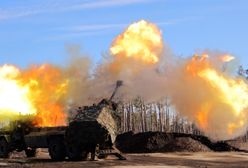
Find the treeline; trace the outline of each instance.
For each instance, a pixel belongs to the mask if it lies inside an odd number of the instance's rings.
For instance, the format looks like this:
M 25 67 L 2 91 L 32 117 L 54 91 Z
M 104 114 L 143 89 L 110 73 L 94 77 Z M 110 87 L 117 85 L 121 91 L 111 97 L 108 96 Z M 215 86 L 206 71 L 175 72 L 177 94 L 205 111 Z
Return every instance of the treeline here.
M 120 104 L 119 112 L 119 116 L 121 116 L 120 129 L 121 133 L 125 132 L 132 131 L 136 133 L 141 132 L 153 131 L 170 132 L 183 133 L 199 135 L 204 135 L 204 133 L 199 130 L 194 123 L 187 121 L 187 119 L 179 115 L 170 103 L 169 99 L 167 97 L 164 101 L 149 103 L 145 103 L 142 98 L 138 98 L 128 102 Z M 239 138 L 243 141 L 248 141 L 248 130 L 245 135 Z
M 157 131 L 168 132 L 189 133 L 196 134 L 203 134 L 195 125 L 195 124 L 188 121 L 177 113 L 170 104 L 168 97 L 164 101 L 150 103 L 146 103 L 139 97 L 130 102 L 122 103 L 118 113 L 121 117 L 121 132 L 126 132 L 130 131 L 137 132 Z

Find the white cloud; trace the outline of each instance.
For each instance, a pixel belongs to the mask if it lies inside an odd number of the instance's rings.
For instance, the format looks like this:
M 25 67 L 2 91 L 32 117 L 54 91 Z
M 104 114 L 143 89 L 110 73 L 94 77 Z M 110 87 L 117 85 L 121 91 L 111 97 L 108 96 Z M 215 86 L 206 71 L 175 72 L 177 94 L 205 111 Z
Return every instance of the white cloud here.
M 119 28 L 123 28 L 127 26 L 127 24 L 92 24 L 90 25 L 83 25 L 75 26 L 68 29 L 71 29 L 73 31 L 90 31 L 103 30 L 108 29 Z
M 69 27 L 64 27 L 58 28 L 55 30 L 60 30 L 74 32 L 90 32 L 106 30 L 113 29 L 123 29 L 127 27 L 127 26 L 131 24 L 132 23 L 110 23 L 108 24 L 86 24 L 73 26 Z M 160 26 L 165 26 L 178 24 L 191 21 L 198 20 L 199 20 L 199 17 L 186 17 L 184 18 L 178 19 L 174 19 L 166 21 L 158 21 L 153 23 L 157 25 Z
M 90 8 L 102 8 L 107 7 L 120 6 L 133 4 L 140 3 L 151 2 L 151 0 L 100 0 L 96 1 L 87 3 L 80 4 L 74 7 L 83 8 L 81 9 Z
M 21 6 L 13 8 L 9 8 L 1 9 L 0 7 L 0 20 L 10 19 L 15 18 L 28 16 L 38 14 L 44 13 L 61 12 L 71 11 L 76 10 L 89 9 L 106 8 L 119 6 L 123 6 L 135 4 L 142 3 L 154 2 L 154 0 L 103 0 L 99 0 L 83 1 L 85 2 L 72 0 L 70 1 L 58 1 L 52 0 L 54 1 L 49 0 L 51 1 L 46 1 L 41 4 L 33 6 L 32 5 L 27 7 Z
M 45 40 L 62 40 L 73 37 L 93 36 L 103 35 L 104 34 L 114 32 L 111 30 L 118 30 L 123 31 L 130 23 L 119 23 L 114 24 L 110 23 L 111 24 L 88 24 L 80 25 L 69 27 L 64 27 L 56 28 L 55 31 L 58 32 L 58 30 L 62 31 L 63 33 L 45 38 Z M 187 19 L 176 19 L 174 20 L 158 22 L 155 22 L 153 23 L 159 26 L 162 26 L 178 24 L 181 22 L 185 21 Z

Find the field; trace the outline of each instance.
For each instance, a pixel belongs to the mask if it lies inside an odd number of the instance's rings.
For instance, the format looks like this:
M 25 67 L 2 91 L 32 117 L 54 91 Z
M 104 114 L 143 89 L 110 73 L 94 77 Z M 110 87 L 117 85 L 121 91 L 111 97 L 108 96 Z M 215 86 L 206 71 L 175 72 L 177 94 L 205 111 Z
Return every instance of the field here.
M 221 167 L 225 168 L 230 167 L 248 167 L 248 153 L 238 152 L 181 152 L 169 153 L 135 154 L 127 154 L 124 156 L 128 159 L 125 161 L 121 161 L 114 158 L 107 158 L 106 160 L 100 159 L 94 161 L 90 161 L 70 162 L 72 161 L 55 162 L 51 161 L 47 152 L 45 151 L 39 151 L 37 158 L 31 158 L 27 159 L 21 155 L 13 154 L 10 159 L 0 159 L 0 167 L 6 167 L 17 168 L 21 167 L 30 168 L 70 168 L 87 167 L 91 168 L 100 167 L 133 168 L 150 167 L 156 168 L 165 167 L 198 167 L 202 168 L 211 167 Z

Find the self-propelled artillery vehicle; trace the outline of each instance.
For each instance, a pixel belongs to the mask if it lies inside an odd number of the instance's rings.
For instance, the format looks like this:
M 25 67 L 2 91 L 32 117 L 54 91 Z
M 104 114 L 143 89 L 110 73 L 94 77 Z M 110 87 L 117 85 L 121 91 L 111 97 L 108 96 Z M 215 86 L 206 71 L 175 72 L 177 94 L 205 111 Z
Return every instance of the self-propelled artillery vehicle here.
M 94 160 L 96 155 L 99 158 L 104 158 L 110 155 L 114 155 L 121 159 L 126 159 L 114 148 L 113 143 L 117 134 L 117 121 L 115 118 L 117 106 L 115 102 L 112 101 L 117 89 L 122 85 L 122 81 L 117 81 L 116 87 L 112 95 L 109 99 L 104 99 L 96 105 L 80 107 L 77 110 L 76 116 L 69 122 L 68 126 L 50 127 L 37 127 L 32 124 L 32 121 L 26 120 L 21 120 L 12 122 L 9 127 L 0 129 L 0 158 L 8 158 L 10 153 L 13 151 L 19 151 L 17 152 L 25 151 L 27 157 L 35 157 L 37 148 L 47 148 L 51 159 L 56 160 L 63 160 L 67 158 L 70 160 L 86 160 L 91 152 L 91 159 Z

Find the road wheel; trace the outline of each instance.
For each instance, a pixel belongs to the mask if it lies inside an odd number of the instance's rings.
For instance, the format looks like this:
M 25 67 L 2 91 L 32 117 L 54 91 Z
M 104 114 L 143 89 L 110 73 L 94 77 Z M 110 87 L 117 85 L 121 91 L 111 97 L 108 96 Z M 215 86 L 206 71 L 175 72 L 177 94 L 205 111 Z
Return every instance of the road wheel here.
M 78 161 L 82 160 L 86 160 L 88 157 L 89 152 L 85 151 L 82 151 L 79 147 L 71 146 L 72 147 L 68 147 L 67 152 L 67 153 L 69 160 Z
M 65 146 L 62 139 L 58 138 L 53 138 L 55 139 L 51 139 L 49 143 L 49 154 L 52 160 L 60 161 L 65 159 L 66 154 L 65 150 Z
M 35 157 L 37 152 L 36 149 L 29 148 L 28 147 L 25 151 L 26 156 L 29 157 Z
M 8 158 L 9 156 L 10 151 L 9 150 L 9 145 L 5 138 L 1 138 L 3 139 L 0 139 L 0 158 Z
M 106 159 L 107 157 L 107 155 L 103 154 L 98 154 L 97 157 L 99 159 Z

